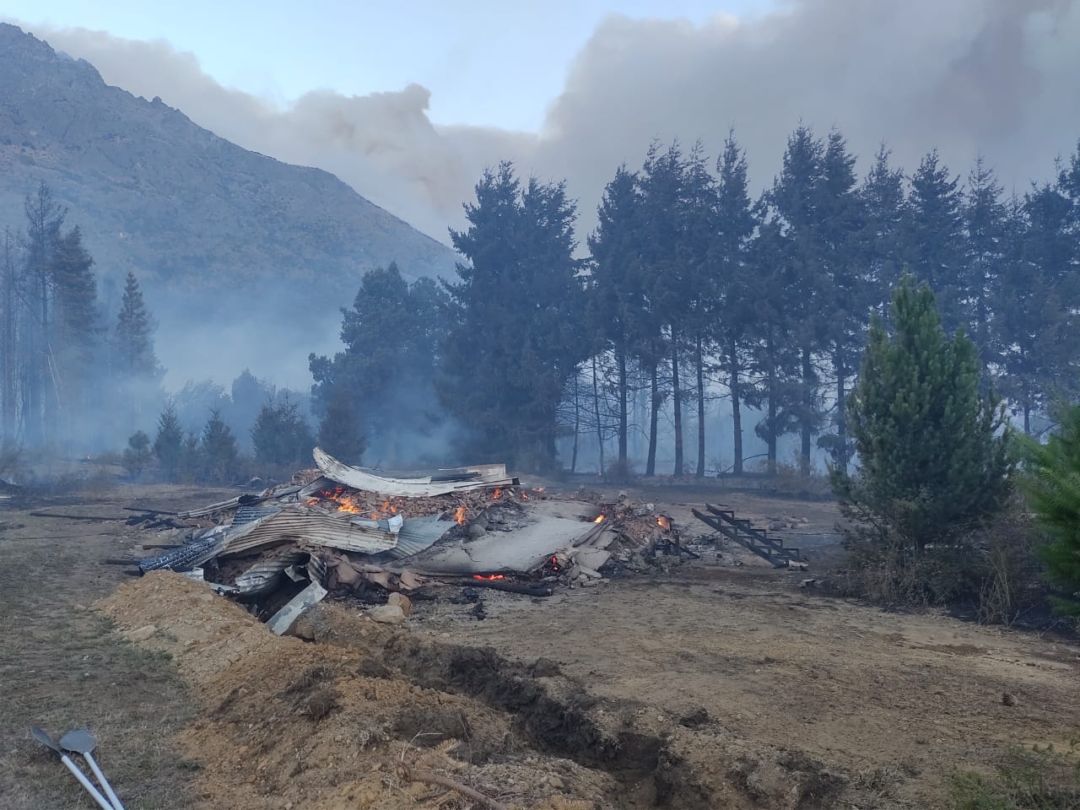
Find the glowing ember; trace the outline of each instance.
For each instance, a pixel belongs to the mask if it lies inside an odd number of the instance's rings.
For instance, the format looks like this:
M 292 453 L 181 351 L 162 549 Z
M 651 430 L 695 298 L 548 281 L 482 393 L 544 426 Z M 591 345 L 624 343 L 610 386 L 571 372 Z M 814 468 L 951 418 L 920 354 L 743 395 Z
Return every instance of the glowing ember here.
M 502 494 L 502 487 L 497 487 L 492 494 L 492 500 L 497 500 L 501 498 Z
M 663 515 L 658 515 L 656 521 L 658 526 L 665 530 L 670 530 L 671 526 L 671 522 L 669 518 Z
M 599 514 L 593 521 L 595 524 L 599 524 L 603 522 L 606 518 L 607 517 L 603 514 Z
M 524 500 L 528 500 L 529 498 L 528 494 L 523 490 L 522 489 L 519 493 L 521 499 Z
M 474 574 L 472 579 L 480 581 L 498 581 L 507 579 L 506 575 L 498 574 Z
M 459 525 L 465 524 L 465 518 L 466 510 L 465 506 L 458 506 L 454 511 L 453 517 L 455 522 Z

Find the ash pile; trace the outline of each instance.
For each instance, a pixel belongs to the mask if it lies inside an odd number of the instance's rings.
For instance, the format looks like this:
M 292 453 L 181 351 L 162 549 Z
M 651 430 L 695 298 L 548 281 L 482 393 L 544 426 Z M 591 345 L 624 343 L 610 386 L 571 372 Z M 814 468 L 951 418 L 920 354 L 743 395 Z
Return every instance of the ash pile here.
M 318 448 L 313 452 L 316 468 L 298 473 L 290 483 L 166 517 L 149 513 L 133 521 L 165 532 L 175 543 L 166 552 L 136 561 L 139 573 L 168 569 L 208 583 L 217 592 L 244 602 L 276 632 L 284 633 L 304 611 L 330 594 L 338 595 L 407 594 L 447 587 L 489 588 L 535 596 L 550 596 L 555 587 L 589 585 L 608 576 L 645 570 L 658 553 L 672 558 L 694 554 L 682 547 L 674 522 L 648 504 L 637 504 L 621 494 L 614 502 L 550 496 L 543 488 L 526 488 L 500 464 L 452 468 L 413 478 L 387 477 L 344 464 Z M 410 600 L 393 597 L 382 614 L 388 621 L 405 617 Z

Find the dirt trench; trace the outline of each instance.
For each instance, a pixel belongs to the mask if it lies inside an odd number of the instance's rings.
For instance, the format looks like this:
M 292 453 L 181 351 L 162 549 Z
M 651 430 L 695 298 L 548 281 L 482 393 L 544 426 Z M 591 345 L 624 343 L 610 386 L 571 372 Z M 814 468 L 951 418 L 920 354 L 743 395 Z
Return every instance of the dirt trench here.
M 706 718 L 689 718 L 683 724 L 644 705 L 599 700 L 549 662 L 514 663 L 492 650 L 431 641 L 402 628 L 387 628 L 337 604 L 321 605 L 297 624 L 298 638 L 276 638 L 240 607 L 177 575 L 158 572 L 124 585 L 100 604 L 131 642 L 171 656 L 201 705 L 200 716 L 181 733 L 179 747 L 199 766 L 193 782 L 201 806 L 238 808 L 353 807 L 387 810 L 409 807 L 471 808 L 470 800 L 402 777 L 406 769 L 423 770 L 461 782 L 508 807 L 542 810 L 667 807 L 701 810 L 717 807 L 827 808 L 846 781 L 814 762 L 744 749 Z

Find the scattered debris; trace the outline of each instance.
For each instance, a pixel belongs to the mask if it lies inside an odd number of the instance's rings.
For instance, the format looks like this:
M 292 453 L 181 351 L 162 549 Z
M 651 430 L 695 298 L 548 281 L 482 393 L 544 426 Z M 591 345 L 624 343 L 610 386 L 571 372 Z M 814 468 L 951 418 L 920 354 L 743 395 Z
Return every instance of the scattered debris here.
M 140 573 L 172 569 L 245 603 L 278 634 L 285 633 L 305 611 L 329 594 L 354 594 L 370 602 L 381 592 L 393 595 L 389 602 L 366 612 L 373 620 L 392 624 L 407 621 L 412 604 L 403 594 L 440 586 L 482 588 L 532 596 L 550 596 L 557 584 L 587 586 L 615 573 L 646 569 L 654 555 L 698 556 L 683 546 L 672 517 L 656 513 L 652 504 L 635 503 L 623 493 L 612 503 L 582 492 L 572 498 L 553 498 L 540 489 L 530 491 L 498 464 L 456 468 L 410 478 L 387 477 L 349 466 L 315 448 L 316 469 L 299 472 L 290 483 L 178 513 L 141 509 L 126 522 L 158 531 L 162 553 L 135 561 Z M 477 618 L 482 618 L 483 606 L 477 598 Z

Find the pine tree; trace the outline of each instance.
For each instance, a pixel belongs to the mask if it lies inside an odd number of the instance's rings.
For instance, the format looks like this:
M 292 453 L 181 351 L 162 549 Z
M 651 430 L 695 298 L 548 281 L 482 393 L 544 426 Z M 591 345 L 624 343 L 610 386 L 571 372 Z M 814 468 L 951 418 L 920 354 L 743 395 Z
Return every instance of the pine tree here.
M 297 406 L 287 400 L 277 403 L 267 402 L 260 411 L 252 429 L 252 435 L 256 460 L 262 463 L 276 465 L 285 465 L 294 464 L 309 458 L 314 442 L 309 428 L 299 414 Z
M 130 272 L 127 275 L 119 313 L 117 318 L 114 341 L 117 370 L 127 379 L 153 379 L 158 373 L 158 362 L 155 354 L 153 340 L 153 324 L 145 303 L 141 289 L 134 274 Z
M 831 442 L 821 439 L 818 444 L 831 449 L 834 464 L 842 469 L 847 469 L 850 455 L 846 410 L 848 382 L 855 371 L 865 339 L 867 313 L 872 303 L 864 268 L 860 262 L 858 238 L 863 228 L 864 213 L 854 170 L 855 158 L 848 152 L 846 140 L 835 130 L 829 134 L 823 159 L 822 178 L 818 201 L 816 234 L 819 244 L 823 286 L 821 297 L 822 310 L 815 316 L 822 324 L 823 347 L 830 355 L 835 381 L 834 421 L 836 433 Z
M 850 408 L 852 431 L 861 467 L 852 478 L 838 470 L 834 478 L 844 513 L 864 531 L 872 530 L 874 539 L 918 555 L 928 545 L 953 542 L 1002 507 L 1009 485 L 1011 466 L 1008 453 L 1009 433 L 1004 427 L 1004 414 L 995 399 L 980 392 L 981 367 L 974 344 L 961 333 L 950 339 L 943 330 L 932 291 L 926 286 L 917 287 L 910 277 L 903 280 L 894 294 L 890 335 L 880 318 L 874 318 L 858 384 Z
M 1028 463 L 1025 472 L 1025 488 L 1038 521 L 1049 535 L 1050 542 L 1042 549 L 1049 576 L 1065 591 L 1055 600 L 1062 611 L 1080 617 L 1080 406 L 1073 406 L 1064 413 L 1060 426 L 1044 446 L 1032 441 L 1027 444 Z
M 184 435 L 174 404 L 170 401 L 159 416 L 157 432 L 153 446 L 153 452 L 159 463 L 162 473 L 166 480 L 173 481 L 177 480 L 181 465 Z
M 216 482 L 228 482 L 234 478 L 237 470 L 238 452 L 235 439 L 231 430 L 222 419 L 218 411 L 213 410 L 203 430 L 200 449 L 207 479 Z
M 980 155 L 970 173 L 962 208 L 966 234 L 966 270 L 960 283 L 961 293 L 968 316 L 967 328 L 978 348 L 984 365 L 988 366 L 996 360 L 991 334 L 991 303 L 1005 256 L 1005 244 L 1006 208 L 1001 199 L 1002 190 L 994 174 Z
M 439 392 L 443 403 L 469 429 L 473 453 L 483 456 L 508 456 L 507 461 L 524 467 L 545 468 L 554 464 L 558 409 L 565 389 L 591 348 L 585 317 L 585 296 L 580 261 L 574 257 L 574 204 L 567 198 L 565 184 L 544 184 L 532 178 L 522 188 L 508 162 L 495 171 L 485 172 L 476 187 L 476 202 L 465 205 L 468 229 L 450 232 L 455 247 L 469 262 L 458 266 L 459 281 L 448 285 L 451 327 L 442 353 Z
M 317 441 L 319 447 L 345 463 L 360 464 L 366 447 L 366 441 L 362 432 L 361 421 L 354 404 L 344 389 L 338 389 L 330 398 L 326 404 L 324 414 L 319 426 Z
M 963 201 L 958 178 L 952 176 L 947 167 L 942 164 L 936 150 L 926 155 L 912 178 L 908 206 L 908 230 L 905 247 L 909 266 L 917 279 L 928 284 L 936 296 L 945 328 L 949 333 L 970 322 L 965 301 L 966 242 L 962 207 Z
M 868 297 L 870 305 L 878 314 L 887 319 L 892 291 L 899 281 L 904 263 L 905 237 L 909 233 L 907 204 L 902 170 L 890 168 L 890 151 L 883 145 L 876 155 L 874 164 L 859 190 L 863 215 L 863 226 L 859 236 L 859 259 L 867 271 Z
M 140 478 L 153 459 L 149 437 L 144 431 L 138 431 L 129 438 L 127 447 L 122 454 L 122 462 L 131 477 L 135 479 Z
M 18 363 L 20 351 L 18 341 L 21 310 L 16 270 L 15 243 L 10 230 L 5 229 L 0 249 L 0 446 L 14 442 L 16 436 L 17 400 L 19 389 Z
M 735 475 L 742 475 L 744 457 L 742 419 L 743 404 L 756 401 L 756 393 L 746 375 L 750 367 L 749 346 L 754 321 L 753 308 L 748 304 L 764 293 L 749 265 L 748 247 L 756 225 L 748 188 L 748 165 L 745 153 L 738 145 L 734 132 L 730 131 L 718 162 L 716 234 L 713 244 L 713 259 L 717 267 L 717 299 L 719 307 L 713 327 L 731 401 L 734 463 L 732 468 Z
M 93 389 L 99 345 L 100 330 L 98 320 L 96 279 L 93 270 L 93 260 L 82 244 L 81 231 L 77 226 L 57 239 L 50 265 L 50 283 L 53 300 L 53 322 L 49 331 L 50 354 L 53 359 L 51 374 L 60 418 L 65 422 L 68 435 L 76 428 L 71 422 L 79 417 L 78 431 L 85 434 L 81 416 L 93 408 Z
M 833 315 L 825 288 L 823 246 L 821 227 L 826 148 L 806 126 L 799 126 L 789 138 L 783 160 L 783 167 L 769 195 L 769 200 L 778 218 L 786 284 L 773 292 L 773 296 L 784 296 L 783 311 L 793 326 L 792 337 L 798 352 L 799 383 L 791 392 L 794 396 L 787 404 L 787 411 L 797 425 L 800 436 L 800 471 L 805 476 L 810 474 L 813 435 L 819 431 L 822 420 L 819 391 L 819 376 L 815 355 L 826 343 L 825 326 Z
M 639 316 L 644 304 L 641 261 L 641 231 L 642 203 L 636 175 L 620 165 L 614 178 L 606 187 L 597 212 L 598 226 L 587 241 L 593 261 L 591 269 L 591 322 L 614 356 L 618 459 L 619 470 L 625 473 L 629 468 L 628 454 L 630 382 L 630 364 L 640 339 Z

